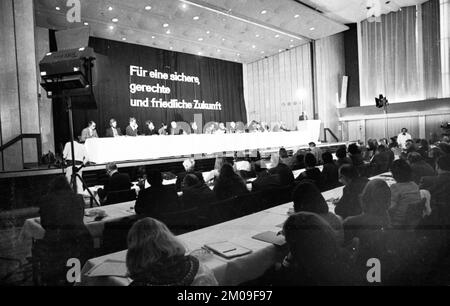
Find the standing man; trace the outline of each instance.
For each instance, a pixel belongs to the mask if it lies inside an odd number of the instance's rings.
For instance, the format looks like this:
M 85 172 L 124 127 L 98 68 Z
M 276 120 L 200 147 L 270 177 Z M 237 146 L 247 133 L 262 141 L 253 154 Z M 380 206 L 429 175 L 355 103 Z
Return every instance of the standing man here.
M 80 138 L 80 142 L 83 143 L 88 139 L 91 138 L 98 138 L 98 135 L 96 129 L 96 124 L 94 121 L 90 121 L 88 124 L 88 125 L 89 126 L 82 130 L 81 136 Z
M 409 134 L 407 129 L 406 128 L 402 128 L 401 133 L 398 135 L 397 140 L 398 144 L 401 149 L 406 149 L 406 143 L 408 140 L 412 140 L 412 138 L 410 134 Z
M 120 127 L 117 127 L 117 121 L 113 118 L 109 121 L 110 126 L 106 131 L 106 137 L 117 137 L 122 136 L 122 133 Z
M 132 117 L 132 118 L 129 119 L 129 125 L 126 129 L 126 135 L 128 136 L 135 137 L 139 135 L 138 130 L 138 125 L 136 119 Z

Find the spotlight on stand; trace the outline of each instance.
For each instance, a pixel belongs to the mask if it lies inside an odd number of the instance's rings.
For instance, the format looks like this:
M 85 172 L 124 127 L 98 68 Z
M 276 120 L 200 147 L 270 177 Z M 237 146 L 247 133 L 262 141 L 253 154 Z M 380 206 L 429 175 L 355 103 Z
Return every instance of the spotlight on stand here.
M 380 98 L 375 98 L 376 106 L 378 108 L 384 108 L 388 106 L 389 104 L 389 103 L 387 99 L 387 98 L 380 94 L 379 97 Z

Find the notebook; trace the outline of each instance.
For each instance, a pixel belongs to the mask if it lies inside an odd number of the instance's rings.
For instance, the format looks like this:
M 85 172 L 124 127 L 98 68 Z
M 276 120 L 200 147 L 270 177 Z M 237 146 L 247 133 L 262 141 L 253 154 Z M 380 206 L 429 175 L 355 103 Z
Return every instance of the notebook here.
M 227 259 L 229 259 L 249 254 L 253 251 L 249 249 L 241 246 L 230 242 L 219 242 L 217 243 L 205 244 L 204 247 L 210 250 L 216 254 Z
M 120 261 L 108 259 L 103 262 L 100 263 L 93 267 L 87 272 L 84 274 L 89 277 L 110 276 L 124 277 L 124 278 L 128 277 L 128 273 L 127 269 L 126 264 L 124 261 Z
M 258 234 L 252 237 L 254 239 L 273 244 L 277 246 L 282 246 L 286 244 L 286 243 L 285 239 L 283 235 L 277 235 L 277 233 L 269 231 Z

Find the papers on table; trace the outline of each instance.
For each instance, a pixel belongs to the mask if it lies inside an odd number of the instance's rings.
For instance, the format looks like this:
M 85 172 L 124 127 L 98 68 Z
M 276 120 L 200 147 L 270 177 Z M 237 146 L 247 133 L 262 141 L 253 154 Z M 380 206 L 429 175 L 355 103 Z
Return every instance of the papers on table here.
M 90 269 L 85 275 L 89 277 L 110 276 L 122 277 L 124 278 L 128 277 L 128 273 L 127 269 L 126 264 L 124 261 L 120 261 L 108 259 L 98 264 Z
M 278 235 L 277 233 L 269 231 L 258 234 L 252 237 L 254 239 L 273 244 L 277 246 L 282 246 L 286 244 L 286 243 L 285 239 L 283 235 Z
M 212 251 L 216 254 L 227 259 L 229 259 L 249 254 L 252 252 L 251 250 L 236 244 L 229 242 L 220 242 L 216 243 L 206 244 L 204 247 Z

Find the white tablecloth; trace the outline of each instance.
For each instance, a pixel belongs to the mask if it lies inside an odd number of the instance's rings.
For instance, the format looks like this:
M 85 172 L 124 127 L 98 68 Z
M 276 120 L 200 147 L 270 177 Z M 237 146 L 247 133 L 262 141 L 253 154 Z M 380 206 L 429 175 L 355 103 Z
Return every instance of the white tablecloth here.
M 312 141 L 317 142 L 319 137 L 319 129 L 308 129 L 295 132 L 246 133 L 234 134 L 201 134 L 166 136 L 155 137 L 151 136 L 107 138 L 92 138 L 87 140 L 85 144 L 86 151 L 89 161 L 99 164 L 111 162 L 164 158 L 176 156 L 184 156 L 198 154 L 211 154 L 221 152 L 229 152 L 251 150 L 267 148 L 292 147 L 297 147 L 307 144 Z

